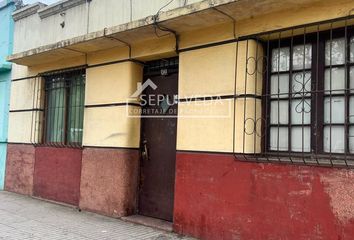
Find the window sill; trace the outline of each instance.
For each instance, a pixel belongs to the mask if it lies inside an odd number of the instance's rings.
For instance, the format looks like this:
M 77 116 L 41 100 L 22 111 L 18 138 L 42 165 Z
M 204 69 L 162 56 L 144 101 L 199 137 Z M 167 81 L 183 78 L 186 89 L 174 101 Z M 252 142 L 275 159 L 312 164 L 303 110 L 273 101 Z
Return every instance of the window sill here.
M 354 156 L 336 155 L 309 155 L 295 154 L 291 153 L 287 155 L 282 153 L 282 154 L 273 153 L 255 154 L 240 154 L 236 153 L 235 156 L 238 160 L 245 161 L 263 163 L 275 163 L 286 164 L 299 165 L 314 166 L 327 167 L 350 168 L 354 168 Z
M 79 149 L 83 149 L 83 146 L 82 145 L 74 144 L 66 145 L 68 144 L 54 143 L 41 143 L 39 144 L 34 144 L 36 148 L 37 147 L 45 147 L 62 148 L 66 148 Z

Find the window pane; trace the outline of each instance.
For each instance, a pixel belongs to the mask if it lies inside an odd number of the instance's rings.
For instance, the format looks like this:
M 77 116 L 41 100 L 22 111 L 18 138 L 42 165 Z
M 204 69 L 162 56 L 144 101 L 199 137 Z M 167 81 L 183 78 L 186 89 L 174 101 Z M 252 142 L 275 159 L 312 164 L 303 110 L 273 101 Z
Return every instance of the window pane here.
M 293 73 L 292 86 L 292 92 L 294 97 L 305 96 L 310 96 L 311 94 L 311 72 L 301 72 L 299 73 Z
M 291 137 L 291 145 L 292 151 L 297 152 L 310 152 L 311 148 L 311 132 L 310 127 L 303 127 L 305 128 L 299 127 L 294 127 L 292 128 Z
M 290 103 L 286 100 L 282 100 L 280 101 L 271 101 L 271 114 L 270 118 L 271 124 L 288 124 L 289 119 L 288 116 L 288 103 Z M 278 108 L 280 109 L 280 113 L 279 114 Z
M 84 77 L 79 75 L 71 80 L 70 96 L 69 103 L 69 110 L 68 133 L 68 143 L 82 143 L 83 125 L 84 102 Z
M 330 94 L 330 89 L 331 91 L 332 89 L 332 94 L 340 93 L 344 93 L 345 92 L 344 89 L 346 88 L 345 79 L 345 69 L 343 68 L 332 68 L 332 72 L 330 69 L 326 69 L 325 72 L 325 90 L 329 92 L 326 92 L 326 94 Z
M 350 127 L 349 134 L 349 149 L 350 153 L 354 153 L 354 127 Z
M 350 42 L 350 62 L 354 62 L 354 37 L 351 37 Z
M 289 87 L 289 75 L 287 74 L 276 74 L 271 76 L 271 94 L 272 94 L 271 98 L 286 98 L 288 97 Z M 278 95 L 279 93 L 279 97 Z
M 352 96 L 351 98 L 350 96 L 350 100 L 349 103 L 350 101 L 349 114 L 349 121 L 350 123 L 354 123 L 354 96 Z
M 285 71 L 289 71 L 290 55 L 290 50 L 287 46 L 286 48 L 281 48 L 273 49 L 272 52 L 272 72 Z
M 328 152 L 337 153 L 344 153 L 345 134 L 345 130 L 344 126 L 335 126 L 329 127 L 331 126 L 327 126 L 325 127 L 324 128 L 324 151 L 330 153 Z
M 335 97 L 329 98 L 331 97 L 326 97 L 324 100 L 324 119 L 325 123 L 344 123 L 345 121 L 345 98 L 343 97 Z
M 293 68 L 294 70 L 305 69 L 311 68 L 312 48 L 312 45 L 308 44 L 306 45 L 302 45 L 294 46 L 293 49 Z M 305 55 L 305 59 L 304 57 Z
M 270 130 L 270 150 L 277 151 L 287 151 L 288 149 L 288 128 L 284 127 L 279 128 L 275 127 L 271 127 Z
M 64 142 L 65 138 L 65 132 L 64 128 L 65 122 L 65 116 L 66 96 L 65 81 L 61 78 L 56 78 L 49 81 L 47 85 L 48 97 L 48 103 L 47 118 L 46 116 L 47 122 L 47 134 L 46 138 L 48 143 L 59 143 Z
M 294 124 L 310 124 L 311 118 L 311 99 L 297 99 L 291 101 L 291 123 Z
M 325 60 L 326 65 L 344 64 L 345 62 L 345 39 L 343 38 L 340 38 L 336 39 L 328 40 L 326 43 L 326 54 L 325 52 L 326 62 Z

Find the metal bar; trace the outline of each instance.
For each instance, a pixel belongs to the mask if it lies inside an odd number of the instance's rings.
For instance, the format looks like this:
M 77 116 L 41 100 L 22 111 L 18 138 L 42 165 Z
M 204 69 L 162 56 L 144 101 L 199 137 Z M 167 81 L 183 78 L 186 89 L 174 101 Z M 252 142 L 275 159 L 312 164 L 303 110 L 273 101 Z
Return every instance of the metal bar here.
M 257 143 L 257 125 L 258 121 L 257 114 L 257 98 L 255 98 L 254 101 L 254 129 L 253 133 L 254 137 L 253 141 L 254 141 L 253 147 L 254 155 L 256 155 Z M 256 40 L 256 48 L 255 65 L 254 74 L 255 74 L 254 78 L 255 84 L 254 90 L 254 94 L 257 95 L 257 91 L 258 75 L 258 59 L 259 49 L 258 40 Z
M 270 125 L 269 127 L 270 121 L 270 97 L 267 95 L 264 96 L 265 104 L 265 109 L 264 114 L 265 124 L 264 149 L 264 153 L 268 152 L 268 151 L 270 147 L 270 142 L 268 138 L 269 138 L 270 134 Z M 268 34 L 267 43 L 266 42 L 267 51 L 266 67 L 265 76 L 265 86 L 266 84 L 265 94 L 268 94 L 270 91 L 270 78 L 272 66 L 272 58 L 270 50 L 270 37 Z M 269 158 L 267 158 L 267 161 L 269 161 Z
M 349 80 L 350 72 L 350 68 L 348 67 L 348 63 L 350 60 L 350 39 L 348 36 L 348 31 L 347 20 L 345 20 L 344 35 L 344 39 L 345 44 L 344 49 L 345 49 L 344 56 L 345 65 L 344 69 L 345 75 L 344 79 L 345 83 L 345 89 L 346 87 L 345 94 L 345 117 L 344 115 L 345 121 L 345 127 L 344 125 L 345 137 L 344 142 L 345 162 L 346 166 L 348 166 L 347 157 L 348 154 L 350 154 L 350 148 L 349 143 L 350 145 L 349 135 L 350 137 L 349 131 L 349 127 L 350 105 L 349 91 L 350 93 L 350 78 Z
M 332 166 L 333 166 L 332 157 L 332 53 L 333 35 L 333 23 L 331 23 L 330 32 L 330 56 L 329 54 L 330 62 L 330 85 L 329 83 L 330 89 L 330 124 L 331 122 L 330 129 L 330 145 L 329 149 L 330 153 L 330 161 Z
M 233 24 L 233 35 L 234 39 L 238 38 L 236 36 L 236 19 L 232 16 L 224 12 L 216 7 L 213 7 L 211 8 L 218 12 L 227 17 L 230 19 L 231 19 L 231 20 Z
M 311 105 L 313 110 L 311 113 L 311 122 L 315 122 L 314 123 L 310 131 L 316 134 L 311 134 L 311 152 L 316 154 L 314 154 L 317 164 L 319 164 L 318 156 L 319 146 L 319 133 L 318 135 L 319 127 L 319 122 L 320 120 L 318 112 L 319 111 L 318 104 L 319 97 L 320 95 L 318 94 L 319 88 L 319 47 L 320 49 L 319 42 L 320 37 L 319 32 L 319 26 L 318 24 L 317 29 L 315 47 L 312 47 L 312 64 L 311 62 L 312 70 L 311 72 L 312 76 L 311 91 L 313 91 L 313 86 L 315 86 L 315 94 L 313 98 L 312 96 L 312 100 Z M 315 58 L 313 57 L 316 56 Z
M 303 51 L 303 63 L 302 88 L 302 113 L 302 125 L 304 124 L 304 116 L 306 112 L 304 108 L 305 108 L 305 103 L 306 99 L 304 98 L 305 94 L 306 82 L 305 77 L 306 73 L 304 69 L 305 69 L 306 59 L 306 26 L 304 29 L 304 35 L 303 42 L 304 40 L 303 46 L 304 50 Z M 306 161 L 304 159 L 304 140 L 305 142 L 304 135 L 304 126 L 302 126 L 302 141 L 301 140 L 302 148 L 302 156 L 304 164 L 306 165 Z M 312 59 L 311 60 L 312 62 Z
M 247 103 L 247 99 L 248 98 L 244 97 L 243 101 L 243 125 L 244 129 L 243 134 L 243 153 L 245 153 L 246 137 L 246 119 Z M 249 52 L 249 40 L 246 40 L 246 56 L 245 54 L 246 60 L 245 78 L 244 81 L 244 95 L 248 94 L 247 93 L 247 88 L 248 74 L 248 70 Z
M 39 76 L 44 77 L 52 77 L 56 75 L 62 76 L 64 73 L 69 72 L 73 72 L 73 71 L 86 69 L 89 66 L 85 65 L 82 65 L 74 67 L 59 69 L 53 70 L 46 72 L 40 73 Z
M 288 152 L 291 163 L 293 163 L 293 160 L 291 155 L 292 145 L 292 124 L 291 120 L 292 114 L 293 92 L 292 89 L 293 91 L 292 83 L 293 85 L 293 75 L 294 71 L 293 66 L 293 61 L 294 41 L 294 35 L 293 37 L 294 32 L 292 29 L 291 34 L 291 39 L 289 55 L 290 55 L 289 72 L 289 78 L 288 103 L 288 148 Z
M 24 112 L 39 111 L 44 111 L 44 109 L 34 108 L 32 109 L 25 109 L 15 110 L 11 110 L 8 112 L 13 113 Z
M 36 75 L 37 76 L 32 76 L 21 78 L 12 79 L 11 82 L 14 82 L 27 80 L 39 77 Z
M 87 105 L 83 106 L 86 108 L 93 108 L 110 107 L 124 106 L 128 105 L 131 106 L 135 106 L 140 107 L 141 105 L 137 103 L 131 103 L 127 102 L 129 103 L 117 103 L 103 104 Z M 184 102 L 180 100 L 179 100 L 179 102 Z
M 37 116 L 35 113 L 38 111 L 32 111 L 32 115 L 31 134 L 31 142 L 34 144 L 36 142 L 35 135 L 36 130 L 35 128 L 33 133 L 33 128 L 37 127 L 36 126 Z M 38 89 L 36 88 L 38 88 L 37 84 L 39 84 L 38 82 L 38 78 L 35 78 L 34 81 L 34 92 L 32 106 L 33 108 L 37 108 L 36 103 L 36 99 L 38 92 L 37 94 Z
M 248 98 L 252 98 L 261 100 L 262 98 L 262 96 L 260 96 L 252 94 L 238 94 L 236 95 L 223 95 L 219 96 L 215 95 L 216 96 L 195 97 L 185 98 L 178 99 L 178 102 L 185 102 L 202 101 L 207 101 L 220 100 L 231 99 Z M 113 103 L 108 105 L 116 104 L 114 105 L 119 105 L 131 104 L 128 102 L 129 103 L 123 102 L 125 103 Z M 133 104 L 135 103 L 130 103 Z
M 236 42 L 235 51 L 235 61 L 234 80 L 234 86 L 233 106 L 233 155 L 236 160 L 235 152 L 236 138 L 236 125 L 237 127 L 236 119 L 236 115 L 237 113 L 236 108 L 237 104 L 236 103 L 237 99 L 235 98 L 234 97 L 235 96 L 237 95 L 237 82 L 238 64 L 238 56 L 239 46 L 239 42 Z
M 279 155 L 280 149 L 279 150 L 280 138 L 280 101 L 279 91 L 280 83 L 280 72 L 279 74 L 280 68 L 280 58 L 281 40 L 281 32 L 279 33 L 278 42 L 278 49 L 277 68 L 277 85 L 278 89 L 277 94 L 278 92 L 277 101 L 278 105 L 277 106 L 277 125 L 278 123 L 277 130 L 277 151 Z M 278 159 L 280 163 L 281 161 L 278 154 Z M 290 55 L 290 52 L 289 53 Z M 288 120 L 289 122 L 289 119 Z

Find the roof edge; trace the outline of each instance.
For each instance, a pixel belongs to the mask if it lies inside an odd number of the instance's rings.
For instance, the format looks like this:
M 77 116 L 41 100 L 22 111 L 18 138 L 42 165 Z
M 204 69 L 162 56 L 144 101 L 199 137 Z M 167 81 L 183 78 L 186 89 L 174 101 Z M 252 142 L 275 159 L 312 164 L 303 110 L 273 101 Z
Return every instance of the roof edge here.
M 154 16 L 147 16 L 147 17 L 126 23 L 125 23 L 94 32 L 69 39 L 62 40 L 53 44 L 49 44 L 32 49 L 27 50 L 22 52 L 15 53 L 7 57 L 7 61 L 14 62 L 15 60 L 47 52 L 53 50 L 70 46 L 76 44 L 85 42 L 106 36 L 129 31 L 153 25 L 154 23 Z M 161 12 L 157 18 L 157 22 L 161 23 L 188 15 L 206 10 L 211 8 L 220 6 L 241 1 L 242 0 L 204 0 L 206 1 L 199 2 L 170 10 L 165 12 Z
M 74 7 L 78 6 L 87 2 L 87 0 L 63 0 L 45 7 L 39 10 L 38 13 L 41 19 L 46 18 L 50 16 L 54 15 Z
M 35 14 L 37 13 L 39 9 L 46 7 L 47 5 L 40 2 L 38 2 L 33 4 L 32 4 L 18 10 L 14 11 L 12 15 L 15 22 L 19 20 Z

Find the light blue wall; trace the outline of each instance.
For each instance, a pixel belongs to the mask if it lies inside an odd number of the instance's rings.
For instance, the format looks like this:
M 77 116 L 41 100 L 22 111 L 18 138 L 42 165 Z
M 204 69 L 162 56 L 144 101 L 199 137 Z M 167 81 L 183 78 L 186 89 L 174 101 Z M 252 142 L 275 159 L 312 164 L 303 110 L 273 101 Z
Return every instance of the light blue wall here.
M 6 57 L 12 53 L 13 45 L 13 36 L 14 24 L 12 18 L 12 13 L 15 9 L 15 5 L 13 0 L 0 0 L 0 190 L 3 190 L 4 186 L 6 159 L 7 142 L 8 122 L 9 100 L 10 91 L 11 75 L 11 64 L 5 61 Z

